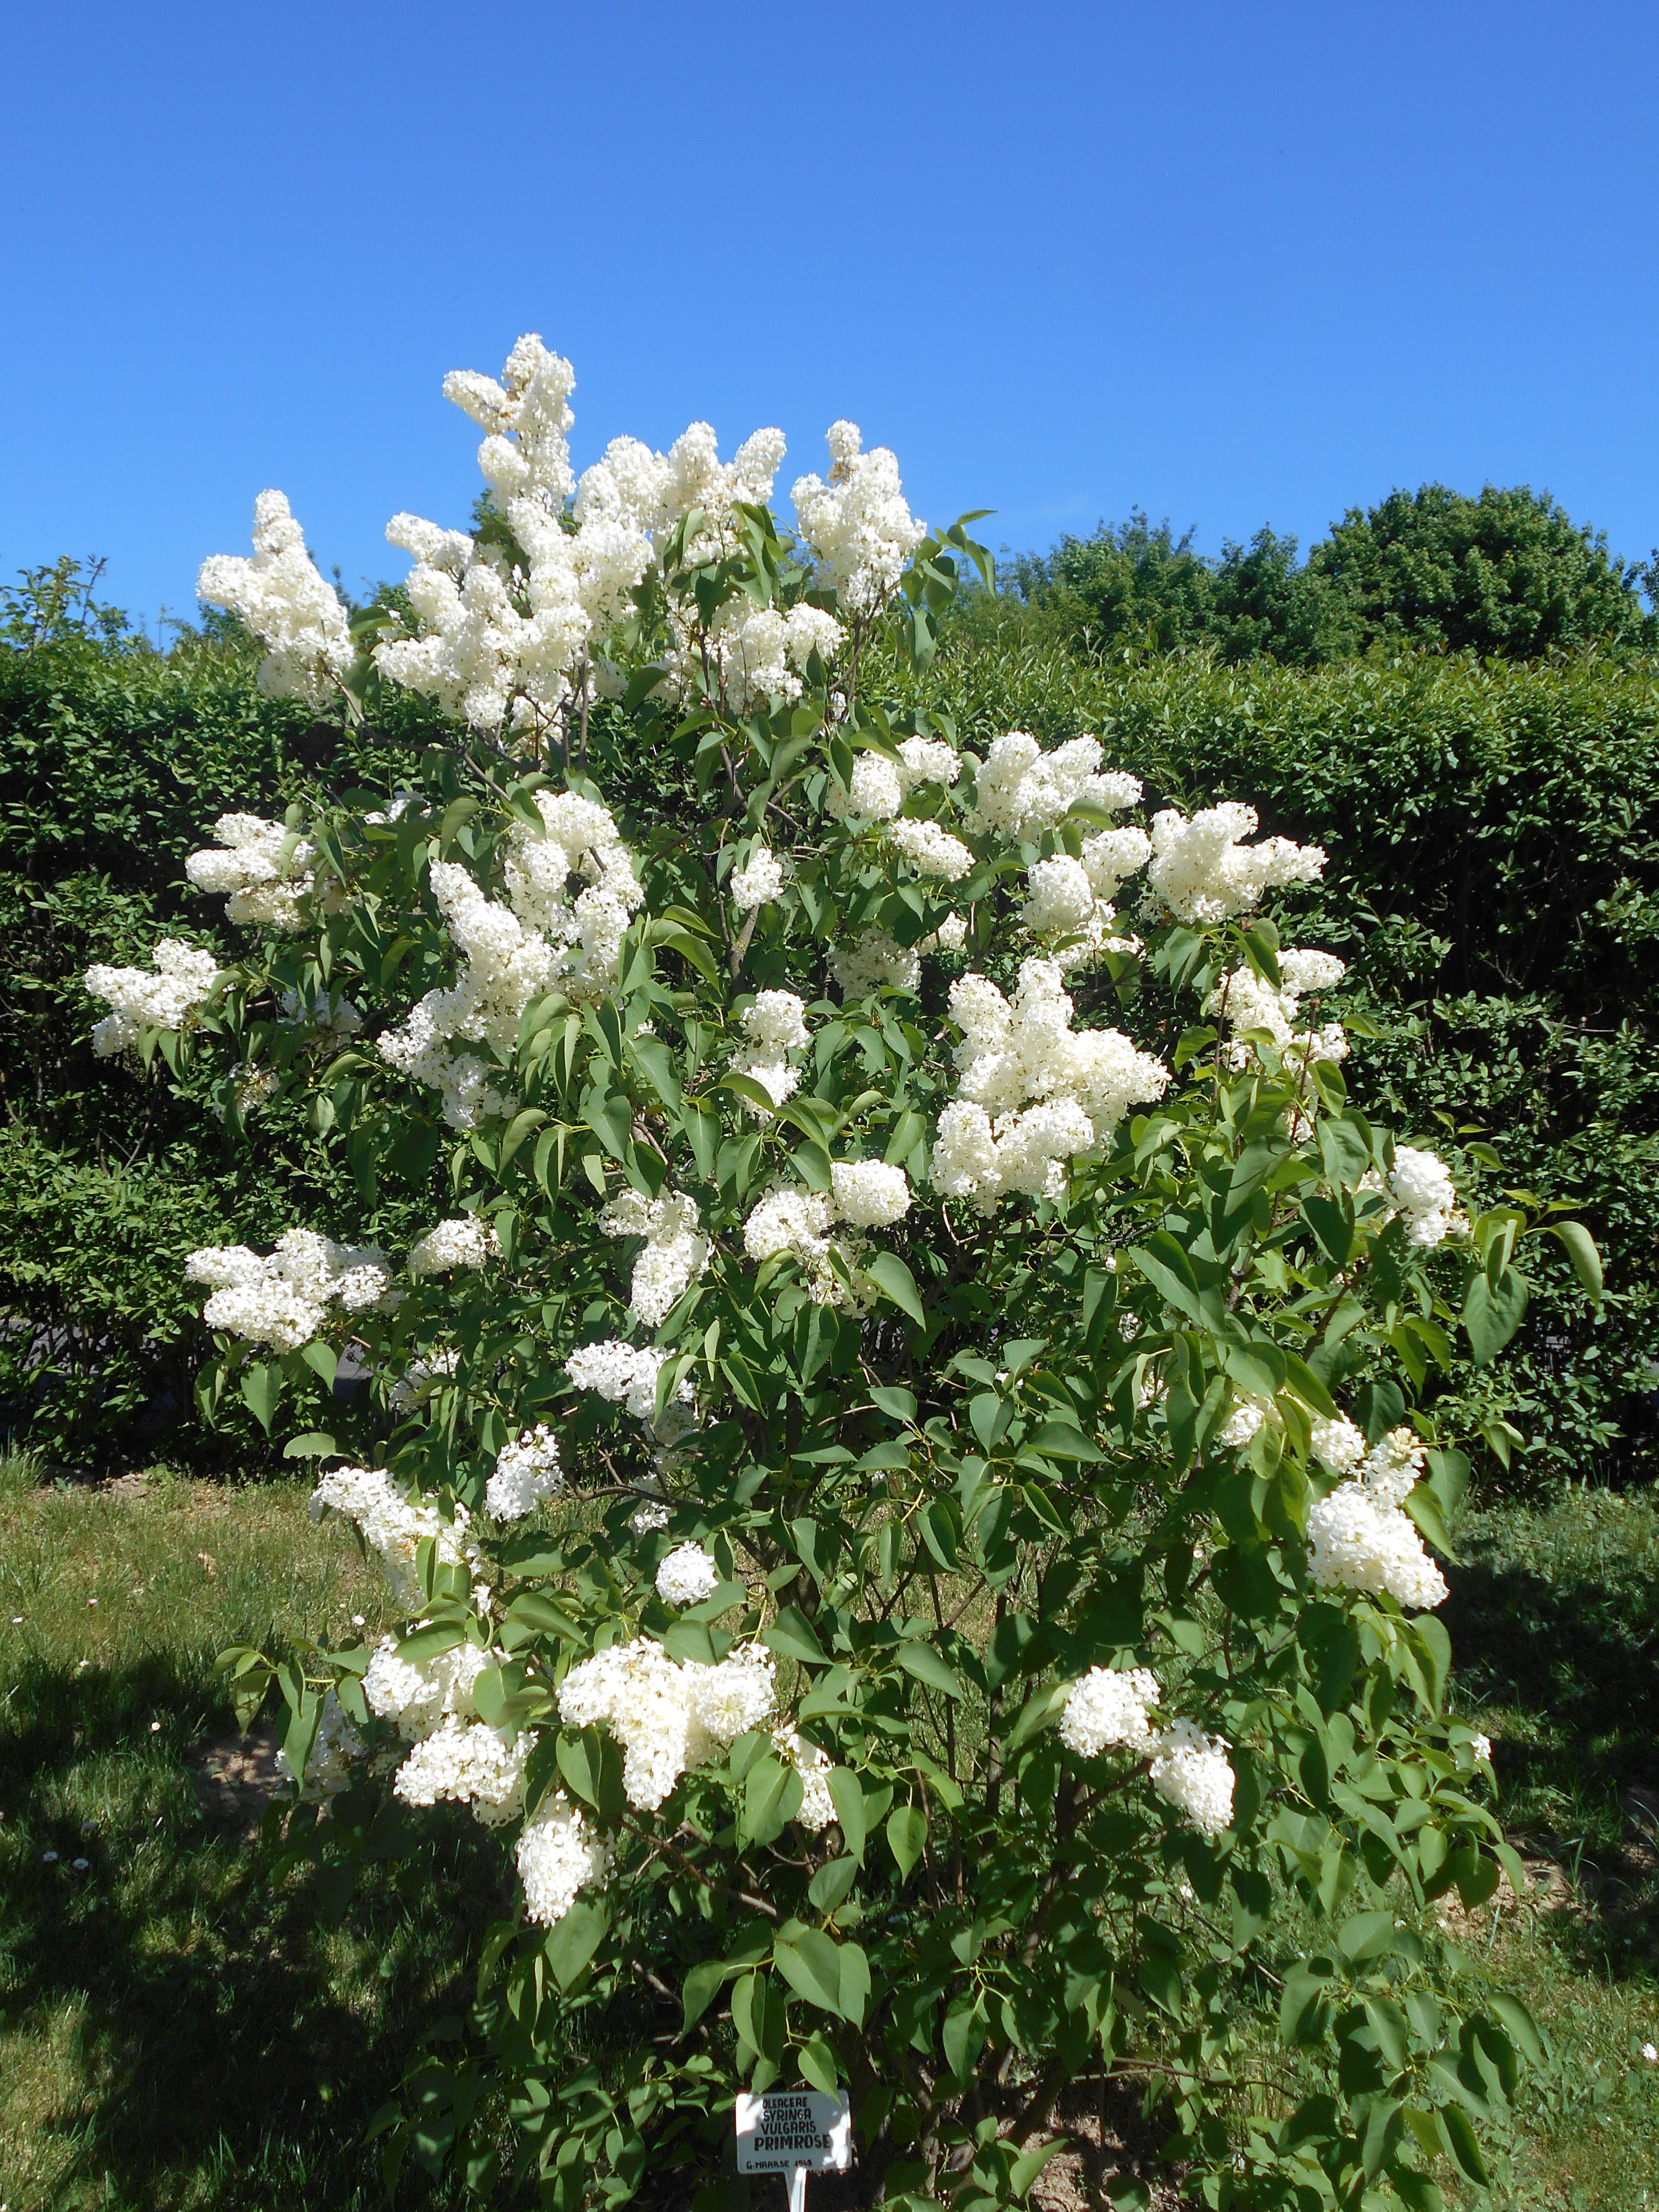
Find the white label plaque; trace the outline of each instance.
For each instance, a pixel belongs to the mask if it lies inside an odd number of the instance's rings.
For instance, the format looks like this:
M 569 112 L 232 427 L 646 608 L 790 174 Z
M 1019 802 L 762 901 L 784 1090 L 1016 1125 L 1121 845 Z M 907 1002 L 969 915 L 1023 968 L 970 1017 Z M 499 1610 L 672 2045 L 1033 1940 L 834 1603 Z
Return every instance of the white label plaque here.
M 834 2095 L 806 2089 L 792 2089 L 737 2097 L 735 2118 L 738 2171 L 741 2172 L 790 2172 L 798 2167 L 815 2172 L 847 2171 L 851 2165 L 851 2120 L 849 2099 L 845 2092 Z

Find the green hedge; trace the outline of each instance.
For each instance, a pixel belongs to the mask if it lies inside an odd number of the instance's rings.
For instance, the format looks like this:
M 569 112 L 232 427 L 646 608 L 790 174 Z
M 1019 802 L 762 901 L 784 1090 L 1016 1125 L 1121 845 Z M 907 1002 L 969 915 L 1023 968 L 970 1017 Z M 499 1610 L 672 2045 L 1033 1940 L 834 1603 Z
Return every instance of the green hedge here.
M 183 1255 L 200 1243 L 269 1241 L 296 1219 L 326 1230 L 345 1223 L 339 1166 L 280 1105 L 263 1119 L 258 1172 L 222 1138 L 203 1097 L 181 1091 L 159 1058 L 142 1078 L 125 1063 L 95 1060 L 88 1040 L 94 1008 L 78 980 L 92 961 L 147 966 L 158 933 L 228 946 L 221 901 L 202 898 L 183 879 L 183 861 L 216 815 L 233 807 L 276 813 L 321 781 L 386 787 L 422 739 L 418 725 L 319 745 L 304 711 L 260 698 L 253 679 L 258 657 L 235 639 L 187 635 L 164 657 L 137 637 L 70 623 L 32 647 L 0 647 L 0 919 L 10 951 L 0 989 L 0 1420 L 11 1438 L 40 1449 L 52 1461 L 95 1471 L 155 1455 L 245 1463 L 264 1443 L 252 1423 L 210 1437 L 192 1416 L 190 1386 L 202 1350 L 198 1298 L 181 1280 Z
M 1449 1119 L 1502 1154 L 1510 1185 L 1578 1206 L 1608 1256 L 1609 1299 L 1598 1321 L 1561 1263 L 1548 1262 L 1523 1336 L 1486 1395 L 1505 1398 L 1529 1444 L 1516 1471 L 1647 1479 L 1659 1468 L 1654 1434 L 1659 1328 L 1659 664 L 1611 655 L 1513 665 L 1431 657 L 1298 672 L 1262 660 L 1229 669 L 1200 659 L 1163 658 L 1113 670 L 976 631 L 971 620 L 948 634 L 933 668 L 908 688 L 970 732 L 1024 726 L 1047 740 L 1084 729 L 1103 736 L 1110 762 L 1144 776 L 1152 804 L 1231 797 L 1257 805 L 1266 830 L 1325 843 L 1332 896 L 1303 893 L 1292 905 L 1296 939 L 1334 949 L 1351 963 L 1349 1000 L 1377 1025 L 1347 1069 L 1353 1089 L 1449 1153 Z
M 1434 658 L 1300 671 L 1260 661 L 1230 669 L 1176 657 L 1105 670 L 1018 639 L 984 635 L 969 619 L 951 627 L 928 673 L 874 679 L 955 714 L 964 743 L 1021 726 L 1048 739 L 1091 729 L 1161 802 L 1239 796 L 1260 806 L 1265 828 L 1325 842 L 1335 896 L 1302 895 L 1294 933 L 1351 960 L 1351 1002 L 1377 1026 L 1349 1068 L 1356 1088 L 1445 1152 L 1456 1149 L 1442 1115 L 1496 1146 L 1515 1184 L 1580 1207 L 1607 1254 L 1610 1297 L 1598 1321 L 1561 1265 L 1550 1264 L 1516 1352 L 1486 1387 L 1529 1440 L 1516 1473 L 1632 1478 L 1656 1469 L 1649 1420 L 1659 1328 L 1659 1053 L 1654 1039 L 1659 927 L 1659 696 L 1655 664 L 1608 657 L 1507 665 Z M 87 629 L 29 648 L 0 647 L 0 906 L 14 953 L 0 990 L 0 1305 L 12 1319 L 0 1346 L 0 1390 L 11 1430 L 58 1459 L 102 1466 L 135 1455 L 246 1456 L 258 1434 L 205 1438 L 187 1410 L 199 1333 L 179 1273 L 184 1253 L 202 1242 L 268 1240 L 295 1219 L 329 1230 L 347 1219 L 339 1164 L 279 1106 L 262 1117 L 257 1171 L 158 1063 L 145 1078 L 92 1058 L 80 974 L 93 959 L 145 963 L 161 928 L 215 942 L 220 910 L 183 884 L 182 859 L 227 806 L 274 811 L 319 784 L 388 789 L 425 740 L 419 716 L 330 745 L 301 711 L 258 697 L 251 656 L 234 638 L 186 636 L 167 654 Z

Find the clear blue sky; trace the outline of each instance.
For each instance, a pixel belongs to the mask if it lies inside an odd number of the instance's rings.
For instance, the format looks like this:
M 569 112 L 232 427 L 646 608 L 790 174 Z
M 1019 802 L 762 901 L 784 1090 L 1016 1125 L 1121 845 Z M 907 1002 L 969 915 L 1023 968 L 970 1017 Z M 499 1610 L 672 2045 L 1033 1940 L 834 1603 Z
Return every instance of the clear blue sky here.
M 822 430 L 842 413 L 897 449 L 915 506 L 931 520 L 988 505 L 991 541 L 1035 545 L 1140 505 L 1215 547 L 1267 521 L 1310 541 L 1342 507 L 1428 478 L 1544 485 L 1632 555 L 1658 540 L 1659 10 L 1647 3 L 1311 4 L 490 4 L 113 5 L 8 9 L 0 42 L 4 310 L 0 326 L 0 571 L 69 550 L 108 556 L 110 594 L 137 612 L 191 611 L 199 558 L 245 547 L 254 493 L 285 489 L 319 556 L 352 582 L 404 568 L 380 533 L 397 507 L 465 521 L 477 433 L 438 392 L 448 367 L 498 368 L 514 336 L 532 328 L 575 362 L 578 464 L 624 429 L 662 445 L 698 416 L 730 447 L 758 423 L 781 422 L 792 447 L 782 480 L 822 462 Z

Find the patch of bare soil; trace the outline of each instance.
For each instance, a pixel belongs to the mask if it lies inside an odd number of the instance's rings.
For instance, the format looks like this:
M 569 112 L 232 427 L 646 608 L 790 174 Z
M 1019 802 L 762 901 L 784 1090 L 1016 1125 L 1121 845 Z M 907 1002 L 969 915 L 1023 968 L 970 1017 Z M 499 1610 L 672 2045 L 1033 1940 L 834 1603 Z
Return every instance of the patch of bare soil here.
M 229 1735 L 202 1747 L 191 1762 L 199 1793 L 207 1810 L 226 1826 L 252 1832 L 284 1779 L 277 1762 L 278 1741 L 273 1723 L 258 1720 L 246 1736 Z

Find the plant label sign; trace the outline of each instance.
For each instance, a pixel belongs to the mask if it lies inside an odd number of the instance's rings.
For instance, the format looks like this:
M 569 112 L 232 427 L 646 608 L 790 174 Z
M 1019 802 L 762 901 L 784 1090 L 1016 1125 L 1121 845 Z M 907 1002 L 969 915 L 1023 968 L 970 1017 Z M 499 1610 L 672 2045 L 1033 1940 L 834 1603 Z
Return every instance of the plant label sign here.
M 846 2171 L 851 2165 L 851 2118 L 849 2100 L 845 2091 L 835 2095 L 804 2088 L 738 2095 L 735 2115 L 738 2171 L 741 2172 L 793 2172 L 796 2168 L 816 2172 Z

